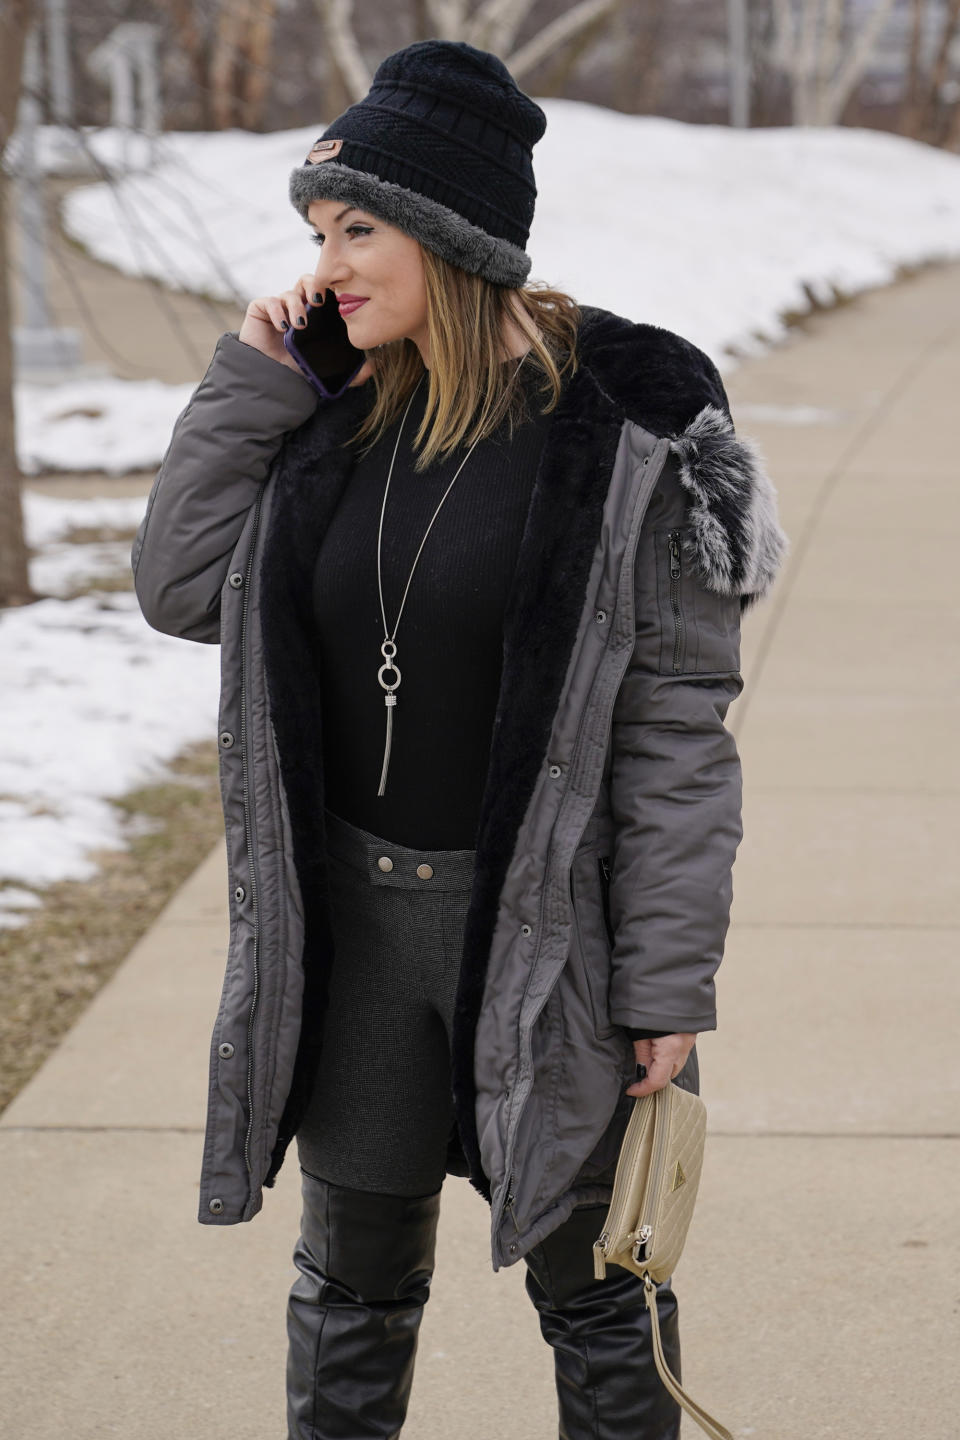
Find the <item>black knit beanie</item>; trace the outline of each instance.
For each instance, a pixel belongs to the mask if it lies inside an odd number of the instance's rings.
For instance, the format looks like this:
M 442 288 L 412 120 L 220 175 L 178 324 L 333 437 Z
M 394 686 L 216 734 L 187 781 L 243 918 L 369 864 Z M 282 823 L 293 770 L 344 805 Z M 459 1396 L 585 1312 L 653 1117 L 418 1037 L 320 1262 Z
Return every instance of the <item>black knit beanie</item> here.
M 524 250 L 533 216 L 536 193 L 531 150 L 546 128 L 545 113 L 519 88 L 499 58 L 464 43 L 430 40 L 411 45 L 386 58 L 379 67 L 368 95 L 333 122 L 315 144 L 306 161 L 290 173 L 290 200 L 305 220 L 310 203 L 319 199 L 342 200 L 393 224 L 454 265 L 503 286 L 520 286 L 529 274 L 530 260 Z

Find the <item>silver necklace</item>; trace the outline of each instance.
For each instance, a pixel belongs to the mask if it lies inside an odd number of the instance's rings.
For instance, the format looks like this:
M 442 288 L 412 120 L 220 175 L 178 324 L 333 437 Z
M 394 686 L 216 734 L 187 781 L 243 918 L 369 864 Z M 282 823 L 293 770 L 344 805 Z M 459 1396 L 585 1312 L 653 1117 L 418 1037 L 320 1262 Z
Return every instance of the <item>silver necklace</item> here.
M 397 691 L 401 682 L 401 673 L 396 663 L 397 655 L 396 635 L 414 573 L 428 536 L 446 499 L 480 439 L 474 441 L 445 490 L 428 525 L 416 554 L 404 589 L 392 634 L 387 623 L 382 584 L 381 546 L 385 508 L 398 451 L 407 416 L 422 382 L 422 376 L 410 397 L 403 414 L 389 468 L 381 508 L 377 544 L 377 576 L 384 635 L 380 650 L 384 662 L 378 670 L 378 681 L 385 692 L 386 726 L 384 757 L 378 792 L 379 798 L 385 794 L 392 744 L 393 716 L 397 703 Z M 514 375 L 515 380 L 525 356 L 520 359 Z

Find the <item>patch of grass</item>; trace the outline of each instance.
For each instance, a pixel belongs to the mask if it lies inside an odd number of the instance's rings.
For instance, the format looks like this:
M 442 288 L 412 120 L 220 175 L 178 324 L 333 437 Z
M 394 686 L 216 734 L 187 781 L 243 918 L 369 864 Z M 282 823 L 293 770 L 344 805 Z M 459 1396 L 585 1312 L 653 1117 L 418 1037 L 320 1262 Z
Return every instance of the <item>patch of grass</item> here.
M 107 542 L 119 543 L 124 542 L 131 542 L 135 539 L 137 531 L 136 527 L 113 527 L 105 526 L 73 526 L 61 536 L 61 543 L 84 544 Z
M 216 743 L 207 741 L 187 748 L 169 767 L 172 779 L 138 789 L 113 802 L 123 813 L 130 849 L 92 852 L 99 873 L 89 881 L 62 881 L 42 891 L 43 907 L 28 911 L 27 923 L 17 929 L 0 929 L 0 1067 L 0 1112 L 4 1109 L 50 1053 L 176 891 L 220 839 L 223 832 Z
M 125 592 L 133 590 L 133 580 L 128 568 L 127 570 L 94 575 L 70 588 L 68 592 L 58 595 L 59 599 L 69 600 L 101 592 Z

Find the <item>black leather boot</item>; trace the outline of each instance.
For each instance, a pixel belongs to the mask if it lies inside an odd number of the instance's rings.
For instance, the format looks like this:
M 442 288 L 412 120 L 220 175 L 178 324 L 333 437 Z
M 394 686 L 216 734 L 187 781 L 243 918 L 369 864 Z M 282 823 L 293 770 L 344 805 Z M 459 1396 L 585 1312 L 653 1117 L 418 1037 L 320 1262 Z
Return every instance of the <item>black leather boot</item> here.
M 568 1220 L 527 1255 L 526 1289 L 538 1311 L 542 1335 L 553 1348 L 562 1440 L 679 1440 L 681 1410 L 662 1383 L 653 1358 L 650 1319 L 639 1277 L 613 1264 L 602 1281 L 594 1278 L 592 1246 L 602 1227 L 606 1204 L 576 1208 Z M 676 1377 L 681 1379 L 677 1302 L 667 1282 L 658 1287 L 658 1312 L 666 1361 Z
M 300 1272 L 289 1298 L 287 1387 L 289 1440 L 394 1440 L 404 1423 L 412 1381 L 419 1327 L 433 1271 L 440 1194 L 405 1198 L 348 1189 L 302 1174 L 303 1211 L 301 1234 L 292 1258 Z

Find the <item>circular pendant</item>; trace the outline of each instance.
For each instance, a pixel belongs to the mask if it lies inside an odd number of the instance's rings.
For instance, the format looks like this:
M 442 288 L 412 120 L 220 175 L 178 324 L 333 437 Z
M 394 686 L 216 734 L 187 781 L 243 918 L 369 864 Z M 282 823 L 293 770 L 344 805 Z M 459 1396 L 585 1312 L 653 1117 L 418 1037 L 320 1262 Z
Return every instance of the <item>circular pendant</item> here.
M 397 666 L 388 660 L 378 671 L 378 680 L 382 687 L 387 691 L 392 692 L 397 689 L 401 681 L 401 674 Z M 397 678 L 392 682 L 389 682 L 384 679 L 385 672 L 393 672 Z

